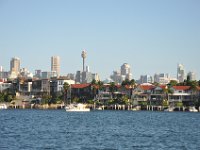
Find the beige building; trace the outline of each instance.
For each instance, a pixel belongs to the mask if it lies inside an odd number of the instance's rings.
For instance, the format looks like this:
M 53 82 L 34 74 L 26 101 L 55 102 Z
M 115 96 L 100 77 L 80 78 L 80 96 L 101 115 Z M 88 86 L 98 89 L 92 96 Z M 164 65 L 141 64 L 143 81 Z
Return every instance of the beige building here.
M 20 72 L 20 59 L 16 57 L 15 57 L 11 59 L 10 64 L 10 70 L 11 74 L 15 74 L 17 76 Z
M 57 75 L 58 78 L 60 75 L 60 57 L 58 56 L 52 56 L 51 59 L 51 72 L 58 74 Z

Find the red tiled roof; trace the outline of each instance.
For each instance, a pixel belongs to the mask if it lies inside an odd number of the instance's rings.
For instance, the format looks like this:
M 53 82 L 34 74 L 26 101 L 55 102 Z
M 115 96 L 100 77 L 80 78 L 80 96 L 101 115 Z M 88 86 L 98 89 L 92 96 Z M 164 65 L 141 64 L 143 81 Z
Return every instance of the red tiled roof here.
M 90 84 L 73 84 L 72 83 L 71 88 L 79 89 L 88 87 Z
M 116 85 L 117 88 L 120 88 L 122 86 L 120 85 Z
M 189 90 L 190 88 L 190 86 L 174 86 L 172 87 L 176 90 Z
M 130 89 L 134 88 L 134 86 L 128 85 L 125 86 L 126 89 Z
M 165 85 L 160 85 L 159 87 L 163 89 L 166 89 L 168 87 Z
M 200 86 L 197 86 L 197 90 L 199 90 L 200 92 Z
M 156 87 L 152 85 L 140 85 L 139 87 L 143 90 L 151 90 Z

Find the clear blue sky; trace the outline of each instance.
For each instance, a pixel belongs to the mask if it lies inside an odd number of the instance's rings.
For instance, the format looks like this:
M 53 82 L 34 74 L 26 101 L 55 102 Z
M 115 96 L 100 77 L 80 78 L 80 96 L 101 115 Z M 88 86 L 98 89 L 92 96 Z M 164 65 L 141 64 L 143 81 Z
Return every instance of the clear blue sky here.
M 11 57 L 17 56 L 21 59 L 22 67 L 26 67 L 31 71 L 38 69 L 45 71 L 50 71 L 50 56 L 57 55 L 61 57 L 61 74 L 74 73 L 82 68 L 81 51 L 86 48 L 88 55 L 86 64 L 90 66 L 90 71 L 99 73 L 102 79 L 109 77 L 113 70 L 117 70 L 125 62 L 131 64 L 133 76 L 136 80 L 142 74 L 169 73 L 175 77 L 176 71 L 177 63 L 183 63 L 187 71 L 195 71 L 198 75 L 198 79 L 200 72 L 200 1 L 198 0 L 16 0 L 0 0 L 0 65 L 9 71 L 9 64 Z

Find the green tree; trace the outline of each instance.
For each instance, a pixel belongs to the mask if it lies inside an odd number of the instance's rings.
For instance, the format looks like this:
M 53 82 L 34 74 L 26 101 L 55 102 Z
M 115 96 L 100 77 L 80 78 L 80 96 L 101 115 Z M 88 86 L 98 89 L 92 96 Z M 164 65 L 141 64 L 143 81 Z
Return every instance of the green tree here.
M 0 93 L 0 102 L 4 102 L 4 93 Z
M 130 80 L 126 79 L 123 81 L 122 81 L 121 85 L 124 87 L 128 86 L 130 89 L 130 99 L 132 97 L 132 93 L 133 89 L 135 86 L 135 80 L 134 79 Z
M 122 96 L 121 100 L 121 104 L 125 104 L 125 105 L 129 104 L 129 100 L 127 96 L 123 95 L 125 96 Z
M 103 82 L 102 81 L 98 81 L 97 85 L 98 83 L 98 89 L 101 90 L 103 89 Z
M 126 80 L 122 81 L 121 85 L 124 87 L 128 85 L 130 85 L 130 83 L 129 79 L 124 79 Z
M 130 80 L 131 91 L 131 95 L 130 95 L 132 98 L 133 92 L 132 94 L 134 87 L 135 89 L 136 84 L 134 79 Z
M 12 95 L 6 94 L 5 97 L 5 102 L 11 102 L 13 98 L 12 99 Z
M 168 85 L 171 87 L 175 86 L 179 83 L 175 80 L 170 80 L 170 83 Z
M 167 107 L 169 106 L 169 104 L 168 100 L 163 100 L 162 102 L 162 106 Z
M 178 107 L 182 107 L 183 105 L 183 103 L 181 102 L 177 102 L 176 105 Z

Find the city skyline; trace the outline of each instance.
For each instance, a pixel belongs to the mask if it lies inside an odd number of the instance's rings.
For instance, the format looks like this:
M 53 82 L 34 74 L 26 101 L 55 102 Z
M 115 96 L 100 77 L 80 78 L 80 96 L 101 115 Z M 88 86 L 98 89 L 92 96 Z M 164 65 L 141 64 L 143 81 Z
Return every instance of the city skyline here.
M 114 70 L 118 70 L 123 63 L 128 63 L 131 67 L 132 73 L 134 79 L 139 79 L 140 75 L 159 73 L 169 73 L 171 76 L 176 77 L 177 65 L 179 63 L 183 64 L 186 70 L 186 74 L 190 71 L 197 73 L 197 80 L 199 76 L 200 69 L 198 60 L 200 43 L 200 19 L 200 9 L 199 11 L 200 2 L 196 0 L 190 1 L 185 0 L 165 1 L 117 1 L 107 1 L 95 2 L 87 0 L 83 2 L 79 1 L 74 2 L 64 1 L 57 3 L 54 1 L 27 1 L 21 0 L 14 2 L 1 0 L 0 4 L 0 16 L 1 20 L 0 29 L 0 66 L 3 66 L 5 70 L 9 70 L 9 60 L 13 57 L 18 56 L 21 60 L 21 68 L 27 68 L 32 72 L 37 69 L 46 70 L 51 70 L 49 58 L 52 56 L 60 56 L 61 60 L 60 64 L 61 68 L 61 74 L 74 73 L 78 70 L 82 70 L 82 61 L 80 54 L 83 49 L 86 49 L 87 53 L 86 65 L 90 66 L 91 71 L 99 74 L 102 80 L 109 77 Z
M 108 80 L 112 81 L 112 80 L 117 83 L 119 79 L 119 83 L 121 83 L 123 80 L 128 79 L 130 80 L 133 79 L 137 80 L 138 83 L 142 82 L 144 80 L 149 80 L 147 79 L 143 79 L 144 77 L 148 77 L 147 76 L 152 78 L 160 74 L 162 78 L 163 77 L 166 75 L 167 75 L 166 79 L 167 81 L 165 82 L 169 82 L 169 80 L 176 80 L 180 82 L 183 82 L 187 77 L 188 76 L 193 80 L 199 80 L 197 77 L 197 73 L 192 71 L 190 71 L 186 72 L 183 64 L 177 64 L 177 76 L 172 76 L 168 73 L 167 72 L 163 72 L 151 74 L 142 74 L 138 77 L 140 78 L 132 78 L 131 66 L 127 63 L 123 63 L 120 68 L 113 70 L 112 74 L 110 74 L 110 76 L 104 79 L 100 78 L 101 81 L 108 81 Z M 74 76 L 77 76 L 77 72 L 90 72 L 89 66 L 86 66 L 86 71 L 77 70 L 75 73 L 69 72 L 66 74 L 60 74 L 60 56 L 51 56 L 51 66 L 50 70 L 39 70 L 35 69 L 33 72 L 29 72 L 28 69 L 30 68 L 26 68 L 20 67 L 20 62 L 21 62 L 20 58 L 16 57 L 12 57 L 10 63 L 10 70 L 5 70 L 3 66 L 0 66 L 1 71 L 0 72 L 4 71 L 9 72 L 12 77 L 17 76 L 19 73 L 23 73 L 25 69 L 28 74 L 36 75 L 35 76 L 37 77 L 39 72 L 39 74 L 43 72 L 46 73 L 50 73 L 51 71 L 51 77 L 67 76 L 71 74 L 74 74 Z M 13 75 L 13 67 L 13 63 L 14 59 L 16 61 L 17 59 L 17 66 L 19 71 L 20 69 L 20 72 L 14 72 L 14 76 Z M 158 82 L 153 80 L 152 80 L 152 82 Z M 99 74 L 99 72 L 98 72 L 94 74 Z M 82 58 L 82 55 L 83 51 L 82 51 L 81 56 Z M 85 53 L 86 53 L 85 49 L 84 52 Z M 35 74 L 32 73 L 36 72 L 35 73 Z M 19 66 L 18 64 L 19 61 Z M 83 65 L 84 67 L 84 62 Z M 162 83 L 165 84 L 167 83 Z

